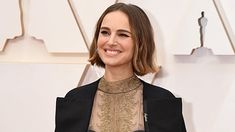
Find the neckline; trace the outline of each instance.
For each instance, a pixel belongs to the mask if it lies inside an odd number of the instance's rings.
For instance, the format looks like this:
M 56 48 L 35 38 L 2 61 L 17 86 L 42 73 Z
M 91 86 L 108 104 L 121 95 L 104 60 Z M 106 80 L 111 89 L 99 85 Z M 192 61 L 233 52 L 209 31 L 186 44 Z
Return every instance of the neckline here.
M 111 94 L 116 94 L 127 93 L 134 90 L 138 89 L 142 83 L 141 82 L 137 76 L 133 75 L 132 77 L 121 80 L 115 81 L 110 82 L 104 79 L 104 77 L 102 77 L 100 81 L 98 86 L 98 90 L 104 93 Z

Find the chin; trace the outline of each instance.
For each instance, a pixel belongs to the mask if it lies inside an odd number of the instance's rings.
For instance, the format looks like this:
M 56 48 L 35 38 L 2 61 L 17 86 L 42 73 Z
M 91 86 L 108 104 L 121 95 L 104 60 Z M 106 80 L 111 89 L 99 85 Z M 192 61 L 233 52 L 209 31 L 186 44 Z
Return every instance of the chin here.
M 120 64 L 116 63 L 112 63 L 108 62 L 110 63 L 105 63 L 104 62 L 105 66 L 114 67 L 120 66 Z

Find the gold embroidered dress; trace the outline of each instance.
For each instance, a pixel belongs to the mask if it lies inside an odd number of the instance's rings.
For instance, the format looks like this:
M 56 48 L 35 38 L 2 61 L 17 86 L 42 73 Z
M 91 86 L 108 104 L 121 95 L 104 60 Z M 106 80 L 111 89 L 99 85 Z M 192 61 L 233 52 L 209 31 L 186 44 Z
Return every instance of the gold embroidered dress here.
M 98 86 L 98 89 L 95 96 L 92 112 L 90 121 L 89 130 L 97 132 L 131 132 L 139 130 L 144 130 L 143 107 L 143 85 L 139 79 L 135 76 L 131 76 L 133 77 L 122 80 L 113 82 L 109 82 L 102 78 L 101 79 Z

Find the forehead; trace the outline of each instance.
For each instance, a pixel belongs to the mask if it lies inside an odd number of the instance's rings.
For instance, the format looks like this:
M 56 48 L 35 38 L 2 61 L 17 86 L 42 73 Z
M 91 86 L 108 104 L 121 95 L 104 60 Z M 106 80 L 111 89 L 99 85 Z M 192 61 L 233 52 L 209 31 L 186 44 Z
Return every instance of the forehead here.
M 103 20 L 101 26 L 104 26 L 112 28 L 121 28 L 130 29 L 129 20 L 127 15 L 121 11 L 114 11 L 112 12 L 111 12 L 107 14 L 106 15 Z

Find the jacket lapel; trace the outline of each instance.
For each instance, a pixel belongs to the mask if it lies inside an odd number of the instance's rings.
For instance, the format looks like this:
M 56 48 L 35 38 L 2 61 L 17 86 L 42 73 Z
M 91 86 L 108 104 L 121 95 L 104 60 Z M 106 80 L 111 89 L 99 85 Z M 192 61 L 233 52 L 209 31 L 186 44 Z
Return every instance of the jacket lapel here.
M 186 132 L 182 114 L 182 103 L 181 98 L 176 98 L 170 93 L 166 91 L 161 88 L 157 88 L 144 82 L 143 81 L 144 87 L 143 95 L 144 103 L 144 112 L 145 118 L 148 122 L 145 122 L 145 128 L 146 132 Z
M 98 84 L 98 81 L 95 82 L 89 85 L 84 86 L 80 88 L 77 88 L 69 92 L 65 97 L 66 98 L 57 98 L 56 109 L 56 127 L 55 132 L 75 132 L 79 131 L 84 132 L 88 131 L 88 130 L 93 103 Z

